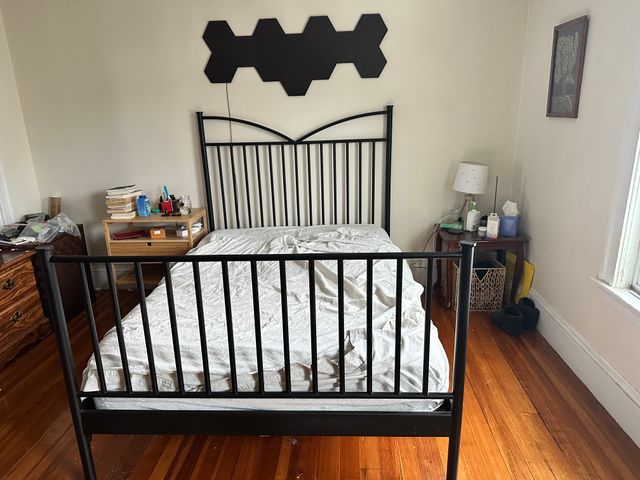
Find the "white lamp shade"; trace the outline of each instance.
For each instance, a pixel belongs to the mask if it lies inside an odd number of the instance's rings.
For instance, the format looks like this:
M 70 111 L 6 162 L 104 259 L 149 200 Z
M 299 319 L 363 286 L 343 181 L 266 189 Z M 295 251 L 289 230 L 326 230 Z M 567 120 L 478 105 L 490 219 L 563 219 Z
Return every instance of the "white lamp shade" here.
M 488 167 L 486 164 L 470 162 L 461 162 L 459 165 L 455 180 L 453 186 L 454 190 L 462 193 L 475 195 L 476 194 L 483 194 L 486 188 L 488 177 Z

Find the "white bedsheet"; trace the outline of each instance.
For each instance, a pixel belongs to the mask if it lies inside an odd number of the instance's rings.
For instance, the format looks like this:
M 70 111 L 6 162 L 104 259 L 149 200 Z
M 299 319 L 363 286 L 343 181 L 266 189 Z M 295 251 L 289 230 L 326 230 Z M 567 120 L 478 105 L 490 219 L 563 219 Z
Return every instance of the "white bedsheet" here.
M 383 230 L 374 226 L 344 226 L 290 227 L 215 231 L 188 254 L 324 253 L 329 252 L 388 252 L 399 251 Z M 394 378 L 395 298 L 396 261 L 378 261 L 374 263 L 373 292 L 373 391 L 392 391 Z M 348 391 L 364 391 L 366 387 L 366 266 L 364 261 L 344 261 L 345 331 L 345 366 Z M 238 388 L 241 392 L 257 390 L 257 367 L 250 271 L 248 262 L 231 262 L 229 268 Z M 316 291 L 319 389 L 325 391 L 338 391 L 337 286 L 336 261 L 316 261 Z M 308 267 L 306 262 L 286 262 L 292 386 L 293 390 L 308 391 L 311 385 Z M 258 262 L 258 269 L 265 386 L 266 390 L 281 391 L 284 387 L 284 369 L 279 271 L 277 262 Z M 192 268 L 190 263 L 174 264 L 172 275 L 183 371 L 186 391 L 202 391 L 204 386 Z M 220 264 L 200 263 L 200 269 L 212 390 L 230 389 L 228 349 Z M 418 393 L 422 388 L 424 313 L 419 300 L 423 287 L 413 280 L 410 269 L 405 263 L 403 285 L 401 391 Z M 165 287 L 164 281 L 146 298 L 160 391 L 177 391 L 177 381 Z M 95 401 L 99 408 L 253 409 L 304 408 L 306 400 L 260 400 L 180 399 L 123 399 L 106 398 Z M 137 391 L 152 389 L 139 307 L 135 307 L 122 321 L 133 389 Z M 314 402 L 314 409 L 410 409 L 431 410 L 439 406 L 440 401 L 366 401 L 341 399 Z M 105 335 L 100 345 L 107 385 L 109 390 L 125 390 L 115 328 Z M 431 325 L 431 343 L 429 388 L 432 393 L 448 389 L 449 365 L 435 327 Z M 97 391 L 99 387 L 95 361 L 92 356 L 83 374 L 83 391 Z

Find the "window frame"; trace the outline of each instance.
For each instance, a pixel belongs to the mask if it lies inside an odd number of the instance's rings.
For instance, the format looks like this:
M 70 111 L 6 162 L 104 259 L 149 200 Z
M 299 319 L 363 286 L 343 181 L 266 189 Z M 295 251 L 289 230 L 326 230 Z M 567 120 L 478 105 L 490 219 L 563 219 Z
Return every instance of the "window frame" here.
M 8 190 L 2 163 L 0 158 L 0 226 L 6 224 L 13 223 L 14 219 L 10 196 Z

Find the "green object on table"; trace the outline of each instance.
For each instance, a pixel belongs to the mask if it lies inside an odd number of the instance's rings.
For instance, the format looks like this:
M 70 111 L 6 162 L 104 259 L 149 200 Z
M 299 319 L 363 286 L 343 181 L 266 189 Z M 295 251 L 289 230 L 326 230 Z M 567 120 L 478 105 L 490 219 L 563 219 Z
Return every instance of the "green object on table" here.
M 157 214 L 161 213 L 160 209 L 153 209 L 152 208 L 151 213 Z

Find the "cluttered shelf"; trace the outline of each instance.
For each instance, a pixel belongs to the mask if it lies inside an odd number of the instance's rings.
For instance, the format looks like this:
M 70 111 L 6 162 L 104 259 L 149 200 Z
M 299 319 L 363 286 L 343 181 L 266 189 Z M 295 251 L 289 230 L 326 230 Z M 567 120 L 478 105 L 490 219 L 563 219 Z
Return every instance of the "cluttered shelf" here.
M 106 190 L 107 212 L 112 216 L 103 220 L 103 226 L 106 250 L 108 255 L 121 256 L 147 256 L 184 255 L 195 246 L 208 232 L 206 213 L 204 208 L 192 208 L 188 196 L 183 196 L 178 199 L 169 193 L 166 187 L 158 203 L 158 208 L 152 208 L 150 200 L 134 184 Z M 144 286 L 149 289 L 153 288 L 165 277 L 164 265 L 157 263 L 146 263 L 142 265 Z M 117 287 L 125 289 L 136 287 L 135 271 L 129 270 L 120 270 L 114 266 L 113 271 Z

